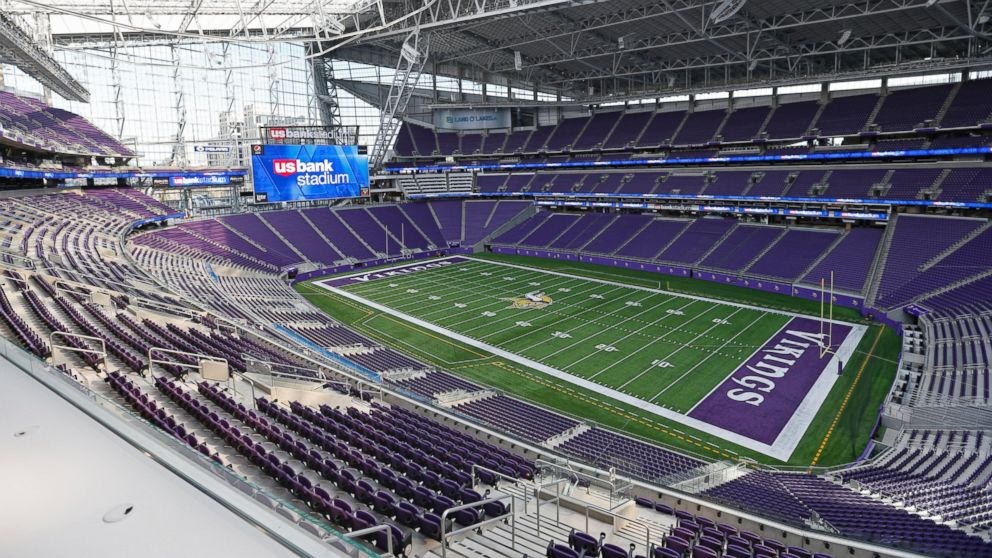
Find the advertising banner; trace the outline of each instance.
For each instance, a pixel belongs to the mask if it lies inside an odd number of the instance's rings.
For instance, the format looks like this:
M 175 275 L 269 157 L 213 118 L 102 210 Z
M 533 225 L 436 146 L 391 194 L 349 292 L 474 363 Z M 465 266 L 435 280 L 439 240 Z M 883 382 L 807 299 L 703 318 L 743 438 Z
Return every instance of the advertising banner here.
M 255 200 L 261 203 L 267 203 L 367 196 L 369 187 L 368 155 L 356 146 L 304 145 L 253 145 L 252 150 L 252 160 Z
M 434 126 L 440 129 L 455 130 L 474 130 L 507 128 L 511 127 L 511 117 L 509 109 L 503 108 L 493 108 L 487 109 L 480 108 L 476 109 L 438 109 L 433 112 Z

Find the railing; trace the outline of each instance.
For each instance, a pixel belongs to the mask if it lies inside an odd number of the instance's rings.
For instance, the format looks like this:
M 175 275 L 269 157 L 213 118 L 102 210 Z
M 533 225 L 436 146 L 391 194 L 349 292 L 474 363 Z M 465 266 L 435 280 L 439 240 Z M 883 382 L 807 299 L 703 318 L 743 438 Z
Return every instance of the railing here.
M 271 503 L 277 508 L 289 510 L 301 519 L 326 531 L 328 535 L 325 541 L 351 556 L 377 556 L 366 547 L 351 542 L 322 519 L 268 491 L 197 451 L 115 401 L 97 393 L 46 364 L 5 338 L 0 337 L 0 356 L 42 384 L 47 386 L 63 399 L 118 436 L 226 508 L 260 529 L 264 534 L 285 547 L 295 555 L 313 555 L 314 548 L 304 534 L 286 530 L 282 521 L 275 522 L 257 513 L 255 506 L 234 501 L 224 493 L 226 489 L 235 489 L 246 497 L 262 504 Z M 197 474 L 210 472 L 224 482 L 218 484 Z
M 440 520 L 441 526 L 441 552 L 442 558 L 447 558 L 448 539 L 462 533 L 474 531 L 491 524 L 509 520 L 511 528 L 511 549 L 515 549 L 515 543 L 516 539 L 515 532 L 516 523 L 514 519 L 514 507 L 515 497 L 511 495 L 503 495 L 496 497 L 490 498 L 449 508 L 442 512 Z M 451 513 L 467 509 L 477 508 L 489 504 L 503 501 L 508 498 L 510 499 L 506 514 L 500 515 L 451 532 L 446 533 L 447 519 Z

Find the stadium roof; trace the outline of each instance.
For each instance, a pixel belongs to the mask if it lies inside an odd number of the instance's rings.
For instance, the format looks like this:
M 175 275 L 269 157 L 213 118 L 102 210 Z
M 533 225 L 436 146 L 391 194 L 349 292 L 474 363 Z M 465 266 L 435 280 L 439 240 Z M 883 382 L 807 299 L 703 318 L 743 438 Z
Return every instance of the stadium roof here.
M 561 93 L 573 99 L 598 99 L 791 83 L 816 79 L 841 79 L 950 70 L 992 64 L 989 2 L 966 0 L 323 0 L 53 0 L 13 0 L 10 7 L 16 14 L 42 10 L 51 13 L 53 39 L 62 45 L 98 46 L 122 40 L 201 41 L 208 37 L 250 41 L 322 41 L 320 49 L 332 58 L 395 67 L 404 41 L 414 32 L 429 34 L 429 72 Z
M 534 83 L 581 97 L 760 84 L 823 76 L 837 78 L 974 65 L 989 61 L 988 12 L 983 12 L 987 3 L 958 0 L 573 0 L 465 0 L 440 4 L 420 24 L 420 29 L 431 33 L 431 55 L 438 74 L 455 74 L 458 66 L 523 83 Z M 404 39 L 417 23 L 411 19 L 384 31 L 370 33 L 335 53 L 336 57 L 381 64 L 394 62 Z

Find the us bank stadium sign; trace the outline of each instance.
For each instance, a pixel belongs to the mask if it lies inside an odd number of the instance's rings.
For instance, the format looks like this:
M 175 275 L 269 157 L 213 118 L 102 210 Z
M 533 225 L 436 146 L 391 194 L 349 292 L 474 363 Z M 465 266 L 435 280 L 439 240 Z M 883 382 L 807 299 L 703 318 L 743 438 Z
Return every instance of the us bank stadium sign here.
M 314 144 L 337 145 L 357 145 L 359 135 L 359 126 L 273 126 L 262 128 L 263 136 L 268 144 L 290 144 L 295 145 Z

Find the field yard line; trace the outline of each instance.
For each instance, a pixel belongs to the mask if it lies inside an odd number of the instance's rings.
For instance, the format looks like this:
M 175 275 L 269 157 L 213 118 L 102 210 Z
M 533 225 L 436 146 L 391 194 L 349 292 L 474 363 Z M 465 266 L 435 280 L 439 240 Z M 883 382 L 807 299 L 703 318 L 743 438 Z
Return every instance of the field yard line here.
M 782 461 L 788 461 L 798 441 L 790 447 L 781 444 L 782 436 L 772 445 L 761 443 L 741 435 L 643 400 L 636 397 L 573 375 L 505 350 L 443 328 L 366 299 L 356 294 L 333 287 L 321 284 L 322 288 L 383 313 L 389 314 L 444 336 L 450 337 L 464 344 L 476 347 L 500 357 L 593 392 L 601 394 L 642 410 L 701 431 Z
M 695 341 L 704 336 L 714 329 L 723 324 L 716 323 L 701 333 L 697 335 L 691 340 L 664 357 L 663 360 L 667 360 L 687 347 L 690 347 Z M 617 389 L 622 389 L 654 368 L 652 365 L 620 386 Z M 728 318 L 731 318 L 743 309 L 738 307 Z
M 477 299 L 493 299 L 494 302 L 488 303 L 481 307 L 476 307 L 456 312 L 445 316 L 445 318 L 451 318 L 471 312 L 478 312 L 495 307 L 505 309 L 508 301 L 498 296 L 476 292 L 473 292 L 462 298 Z M 558 299 L 559 303 L 574 298 L 600 287 L 595 285 L 587 288 L 583 287 L 581 291 L 570 293 Z M 478 318 L 478 314 L 466 320 L 463 320 L 446 326 L 451 327 Z M 490 285 L 483 284 L 469 283 L 475 286 L 489 290 Z M 561 314 L 563 311 L 547 310 L 542 310 L 546 314 Z M 521 313 L 514 316 L 518 318 L 524 315 Z M 425 317 L 436 312 L 421 315 Z M 568 307 L 567 305 L 559 304 L 562 306 Z M 562 283 L 566 284 L 570 285 L 573 283 Z
M 689 320 L 680 324 L 664 334 L 654 339 L 654 341 L 664 340 L 669 335 L 680 330 L 681 327 L 687 325 L 718 306 L 711 304 L 704 310 Z M 604 368 L 589 378 L 592 379 L 610 369 L 643 350 L 652 346 L 652 343 L 646 343 L 644 346 L 616 361 L 612 364 Z M 692 299 L 689 303 L 677 309 L 682 310 L 686 308 L 690 305 L 698 301 Z M 636 333 L 655 324 L 649 324 L 634 332 Z M 656 323 L 672 314 L 667 314 L 655 322 Z
M 575 342 L 570 345 L 543 357 L 542 360 L 545 360 L 566 350 L 568 350 L 591 338 L 602 334 L 603 332 L 618 328 L 629 320 L 648 312 L 657 309 L 651 306 L 651 308 L 647 308 L 639 312 L 630 318 L 624 320 L 612 326 L 608 326 L 604 329 L 598 330 L 594 333 L 587 336 Z M 569 366 L 573 366 L 582 360 L 598 353 L 597 351 L 590 353 L 578 361 L 569 364 L 568 367 L 561 367 L 567 371 Z M 657 320 L 654 321 L 655 324 L 671 314 L 666 314 Z M 622 307 L 614 312 L 618 312 L 624 309 Z M 625 338 L 637 332 L 633 332 L 624 337 Z M 695 301 L 690 301 L 686 306 L 693 303 Z M 650 296 L 642 300 L 642 301 L 647 300 Z M 595 323 L 595 319 L 594 321 L 591 323 Z M 589 324 L 583 324 L 584 326 Z
M 541 330 L 556 327 L 555 322 L 524 333 L 516 337 L 506 341 L 503 343 L 508 343 L 516 340 L 523 336 L 531 335 Z M 554 337 L 549 338 L 521 349 L 521 352 L 529 350 L 552 340 Z M 595 306 L 578 312 L 568 317 L 570 319 L 574 318 L 592 311 L 598 310 Z M 564 333 L 568 333 L 589 325 L 590 322 L 583 322 L 575 327 L 564 330 Z M 627 308 L 626 305 L 614 311 L 608 312 L 596 319 L 600 319 L 608 317 Z M 602 294 L 605 295 L 620 289 L 617 287 Z M 655 295 L 649 295 L 649 296 L 639 299 L 638 302 L 641 302 Z M 561 351 L 557 351 L 548 356 L 556 354 Z M 573 347 L 576 343 L 574 343 L 568 347 Z
M 455 347 L 466 352 L 476 355 L 479 358 L 455 361 L 450 361 L 431 353 L 431 358 L 435 359 L 448 365 L 460 365 L 471 362 L 489 359 L 489 355 L 484 354 L 468 348 L 460 347 L 451 341 L 435 335 L 415 330 L 412 326 L 387 314 L 376 314 L 369 318 L 366 318 L 362 325 L 367 329 L 372 331 L 396 344 L 407 347 L 413 358 L 423 359 L 416 353 L 424 351 L 415 345 L 387 333 L 368 323 L 370 320 L 380 316 L 400 326 L 415 331 L 419 334 L 427 335 L 444 343 Z
M 656 289 L 635 285 L 627 285 L 613 281 L 574 275 L 548 270 L 543 270 L 544 273 L 566 277 L 579 277 L 590 281 L 613 285 L 618 285 L 628 288 L 638 290 L 664 293 L 672 296 L 699 300 L 711 303 L 750 309 L 762 312 L 777 314 L 793 317 L 811 317 L 808 315 L 776 309 L 717 299 L 679 292 L 675 292 L 662 289 Z M 533 269 L 520 265 L 492 260 L 483 260 L 467 255 L 466 258 L 479 261 L 483 261 L 497 265 L 522 269 Z M 852 325 L 852 322 L 834 319 L 833 323 Z M 824 322 L 832 321 L 824 319 Z
M 403 299 L 407 293 L 401 287 L 414 288 L 420 287 L 425 282 L 433 285 L 441 282 L 435 278 L 440 275 L 448 279 L 442 283 L 444 287 L 440 288 L 437 292 L 446 293 L 459 292 L 459 283 L 469 282 L 467 277 L 458 273 L 442 273 L 449 271 L 454 272 L 462 264 L 457 264 L 452 267 L 443 269 L 431 270 L 435 274 L 430 274 L 426 271 L 421 273 L 406 275 L 399 280 L 407 280 L 402 283 L 393 278 L 388 284 L 398 284 L 400 288 L 381 287 L 373 290 L 355 289 L 348 289 L 352 292 L 365 295 L 370 291 L 380 301 L 391 304 L 394 300 Z M 464 296 L 453 299 L 448 299 L 449 301 L 467 298 L 471 296 Z M 377 293 L 391 293 L 381 298 Z M 449 279 L 459 279 L 453 282 Z M 539 274 L 534 271 L 534 275 Z
M 672 382 L 656 394 L 649 400 L 654 401 L 661 395 L 688 375 L 712 357 L 717 354 L 738 337 L 753 326 L 760 322 L 766 314 L 761 314 L 756 319 L 751 321 L 748 325 L 740 330 L 732 337 L 726 341 L 715 351 L 711 351 L 703 359 L 698 362 L 687 371 Z M 719 385 L 724 381 L 722 380 L 716 384 Z M 747 362 L 746 360 L 741 362 Z
M 570 292 L 569 294 L 558 299 L 559 307 L 569 308 L 570 306 L 562 303 L 563 301 L 578 297 L 589 292 L 599 288 L 599 286 L 593 286 L 587 289 L 583 286 L 581 291 L 575 292 Z M 486 324 L 487 325 L 506 319 L 518 318 L 522 317 L 522 313 L 515 313 L 514 315 L 504 317 L 499 320 L 495 320 Z M 545 314 L 558 315 L 563 314 L 564 310 L 549 310 L 545 309 L 540 311 Z M 504 309 L 506 309 L 507 300 L 501 299 L 497 297 L 492 297 L 502 303 Z M 464 320 L 453 324 L 449 324 L 449 328 L 461 324 L 470 320 Z M 575 305 L 579 304 L 576 301 Z M 474 319 L 479 316 L 471 318 Z
M 429 289 L 433 290 L 431 294 L 440 293 L 442 299 L 438 301 L 426 302 L 420 301 L 419 306 L 428 309 L 422 316 L 428 316 L 450 310 L 454 304 L 467 300 L 473 300 L 478 298 L 477 293 L 467 292 L 461 287 L 468 281 L 457 282 L 451 278 L 446 278 L 442 280 L 421 276 L 408 286 L 422 291 Z M 408 293 L 402 292 L 397 297 L 389 297 L 390 301 L 373 296 L 384 303 L 393 305 L 400 309 L 404 309 L 411 304 L 394 304 L 391 300 L 397 300 L 410 297 Z M 462 312 L 468 312 L 480 310 L 479 306 Z M 450 296 L 453 292 L 457 296 Z M 457 315 L 462 311 L 451 315 Z

